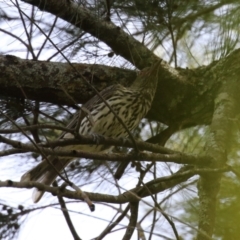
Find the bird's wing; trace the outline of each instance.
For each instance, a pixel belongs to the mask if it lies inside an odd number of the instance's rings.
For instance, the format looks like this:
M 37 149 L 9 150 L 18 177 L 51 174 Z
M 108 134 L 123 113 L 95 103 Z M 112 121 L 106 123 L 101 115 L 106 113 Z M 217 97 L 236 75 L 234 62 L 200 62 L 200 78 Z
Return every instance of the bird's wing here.
M 89 114 L 83 109 L 86 109 L 89 113 L 90 114 L 92 110 L 98 103 L 103 102 L 101 98 L 97 95 L 96 95 L 90 99 L 84 104 L 82 105 L 80 110 L 75 113 L 71 121 L 68 123 L 67 128 L 72 129 L 74 129 L 75 128 L 77 124 L 81 123 L 81 121 Z M 110 96 L 115 94 L 113 93 L 119 89 L 123 88 L 124 87 L 119 84 L 114 84 L 116 85 L 112 85 L 106 88 L 99 93 L 103 98 L 107 100 L 109 97 Z M 63 139 L 66 133 L 66 132 L 62 132 L 58 139 Z M 90 118 L 92 117 L 90 116 L 89 116 Z

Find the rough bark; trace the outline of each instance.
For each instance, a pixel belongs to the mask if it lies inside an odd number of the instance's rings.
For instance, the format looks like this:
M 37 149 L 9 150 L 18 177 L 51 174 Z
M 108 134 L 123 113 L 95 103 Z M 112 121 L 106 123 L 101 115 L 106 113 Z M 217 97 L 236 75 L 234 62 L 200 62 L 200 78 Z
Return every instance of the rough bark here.
M 71 105 L 75 103 L 84 103 L 95 94 L 91 88 L 86 82 L 86 80 L 90 82 L 99 90 L 101 90 L 109 85 L 116 83 L 120 83 L 126 86 L 130 85 L 135 79 L 136 75 L 135 71 L 126 70 L 99 65 L 73 64 L 74 68 L 67 63 L 62 63 L 24 60 L 8 55 L 6 56 L 0 56 L 0 94 L 13 97 L 17 97 L 46 102 L 61 104 Z M 147 117 L 153 120 L 159 121 L 168 125 L 172 125 L 177 124 L 182 127 L 190 126 L 210 123 L 213 110 L 213 105 L 217 90 L 221 83 L 214 76 L 212 68 L 217 63 L 196 69 L 171 69 L 167 64 L 163 63 L 161 67 L 166 70 L 160 73 L 159 81 L 157 91 L 150 111 Z M 235 54 L 235 57 L 240 57 L 240 54 Z M 66 92 L 73 97 L 69 98 Z
M 86 83 L 89 82 L 100 91 L 114 83 L 120 83 L 127 86 L 132 83 L 136 76 L 135 71 L 123 70 L 117 68 L 100 65 L 72 64 L 72 66 L 66 63 L 25 60 L 9 55 L 4 56 L 0 56 L 0 94 L 13 97 L 25 98 L 39 101 L 70 105 L 77 103 L 84 103 L 95 94 L 92 88 Z M 72 98 L 72 99 L 68 97 L 69 94 Z

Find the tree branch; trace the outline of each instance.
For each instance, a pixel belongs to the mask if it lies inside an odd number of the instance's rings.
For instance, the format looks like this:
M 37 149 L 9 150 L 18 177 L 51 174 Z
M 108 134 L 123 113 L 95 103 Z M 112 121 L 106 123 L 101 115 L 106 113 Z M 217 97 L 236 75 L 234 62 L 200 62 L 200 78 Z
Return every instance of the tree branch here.
M 136 71 L 125 70 L 114 67 L 109 67 L 101 65 L 95 65 L 79 64 L 73 63 L 74 68 L 81 72 L 81 75 L 72 68 L 67 63 L 36 61 L 24 60 L 14 56 L 9 55 L 3 56 L 0 55 L 0 69 L 1 73 L 0 78 L 0 94 L 14 97 L 25 98 L 24 93 L 29 99 L 60 104 L 74 105 L 76 103 L 83 103 L 95 95 L 95 92 L 85 83 L 85 79 L 92 83 L 95 88 L 99 91 L 114 83 L 114 81 L 126 86 L 132 83 L 136 77 Z M 63 89 L 73 98 L 70 99 L 64 94 Z
M 61 207 L 62 212 L 69 228 L 71 232 L 74 239 L 75 240 L 81 240 L 81 239 L 77 233 L 71 219 L 65 202 L 62 196 L 57 196 L 59 203 Z M 58 187 L 58 186 L 56 182 L 56 180 L 53 184 L 54 187 Z
M 99 91 L 116 82 L 128 87 L 133 82 L 136 77 L 136 72 L 133 71 L 99 65 L 73 64 L 76 69 L 81 72 L 81 76 L 72 68 L 66 63 L 47 62 L 23 60 L 19 58 L 9 55 L 5 56 L 0 56 L 0 94 L 9 97 L 28 99 L 59 104 L 71 105 L 85 102 L 95 95 L 92 89 L 85 83 L 84 79 L 91 81 L 94 87 Z M 164 62 L 161 67 L 167 70 L 160 73 L 157 91 L 151 109 L 146 118 L 159 121 L 170 126 L 178 125 L 180 129 L 186 127 L 209 123 L 212 116 L 214 99 L 221 83 L 215 76 L 212 70 L 218 64 L 214 63 L 208 66 L 192 70 L 178 69 L 177 71 L 169 68 Z M 228 58 L 235 58 L 240 59 L 240 52 L 236 50 L 235 54 L 231 54 Z M 63 89 L 73 98 L 69 99 L 63 91 Z M 220 68 L 223 66 L 219 64 Z
M 38 145 L 35 146 L 30 144 L 25 144 L 21 142 L 8 139 L 0 135 L 0 142 L 8 144 L 24 152 L 30 151 L 35 152 L 42 154 L 58 156 L 67 156 L 75 158 L 81 157 L 83 158 L 103 160 L 114 161 L 128 161 L 132 160 L 139 161 L 145 160 L 144 161 L 168 162 L 172 162 L 180 164 L 203 165 L 209 165 L 211 162 L 211 158 L 204 156 L 199 156 L 183 154 L 169 154 L 151 153 L 141 152 L 136 154 L 135 152 L 125 154 L 123 153 L 117 154 L 119 153 L 96 153 L 80 151 L 72 150 L 62 150 L 45 148 Z
M 47 192 L 51 193 L 55 196 L 60 196 L 65 197 L 70 199 L 81 200 L 85 200 L 85 195 L 93 201 L 98 202 L 112 203 L 117 204 L 121 204 L 131 202 L 139 201 L 143 198 L 149 196 L 149 190 L 153 194 L 161 192 L 173 187 L 185 181 L 193 176 L 197 174 L 210 173 L 216 173 L 229 171 L 228 167 L 216 169 L 197 169 L 186 167 L 184 167 L 178 171 L 178 172 L 166 177 L 159 178 L 152 181 L 148 182 L 143 186 L 134 188 L 116 196 L 117 195 L 109 195 L 104 194 L 87 192 L 75 191 L 71 191 L 64 188 L 51 187 L 47 185 L 42 184 L 38 182 L 16 182 L 9 180 L 4 181 L 0 181 L 0 187 L 6 187 L 21 188 L 19 189 L 25 188 L 29 189 L 34 188 Z
M 148 65 L 148 63 L 153 63 L 155 59 L 155 55 L 151 51 L 138 41 L 125 32 L 118 26 L 113 23 L 100 18 L 92 13 L 91 11 L 72 1 L 60 0 L 46 0 L 48 1 L 40 0 L 22 0 L 25 2 L 34 6 L 38 7 L 40 10 L 48 12 L 66 21 L 90 34 L 100 40 L 106 44 L 118 55 L 120 55 L 127 60 L 140 69 L 142 69 Z
M 131 211 L 129 224 L 128 224 L 125 234 L 122 239 L 125 240 L 130 240 L 136 227 L 137 223 L 138 214 L 139 206 L 139 201 L 135 201 L 137 202 L 130 202 L 130 211 Z

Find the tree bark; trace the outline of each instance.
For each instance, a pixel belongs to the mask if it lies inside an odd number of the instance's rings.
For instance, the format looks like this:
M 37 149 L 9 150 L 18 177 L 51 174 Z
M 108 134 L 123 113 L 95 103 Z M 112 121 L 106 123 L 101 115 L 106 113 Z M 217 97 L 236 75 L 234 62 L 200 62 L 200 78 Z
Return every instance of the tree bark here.
M 119 83 L 128 86 L 135 80 L 136 75 L 136 71 L 127 70 L 99 65 L 73 64 L 74 69 L 67 63 L 63 63 L 23 60 L 17 57 L 6 55 L 8 56 L 0 56 L 0 94 L 3 95 L 59 104 L 72 105 L 76 103 L 84 103 L 95 94 L 86 81 L 91 82 L 99 91 L 108 86 L 115 83 Z M 224 61 L 234 59 L 240 62 L 240 52 L 238 49 L 226 58 L 206 66 L 194 69 L 179 69 L 172 71 L 167 64 L 163 63 L 162 68 L 166 68 L 164 72 L 160 74 L 157 90 L 151 109 L 148 114 L 147 118 L 158 121 L 168 125 L 173 126 L 177 124 L 182 128 L 211 123 L 214 107 L 214 101 L 222 84 L 221 80 L 217 75 L 217 71 L 224 66 Z M 69 99 L 68 95 L 73 97 Z

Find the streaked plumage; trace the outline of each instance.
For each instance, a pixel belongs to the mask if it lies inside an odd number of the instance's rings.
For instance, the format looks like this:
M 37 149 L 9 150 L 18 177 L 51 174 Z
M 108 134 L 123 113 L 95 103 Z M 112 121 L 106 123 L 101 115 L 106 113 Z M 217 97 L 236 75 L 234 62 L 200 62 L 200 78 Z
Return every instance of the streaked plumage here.
M 146 68 L 141 71 L 131 87 L 126 88 L 119 84 L 108 87 L 99 93 L 105 99 L 114 111 L 123 121 L 130 131 L 134 129 L 139 123 L 142 118 L 146 115 L 150 108 L 157 86 L 159 61 L 149 68 Z M 86 115 L 81 119 L 81 123 L 79 131 L 79 134 L 86 135 L 94 133 L 103 135 L 109 137 L 127 137 L 127 132 L 126 130 L 98 95 L 96 95 L 82 106 L 90 112 L 90 116 L 94 123 L 93 126 Z M 21 181 L 37 181 L 47 185 L 49 185 L 56 179 L 57 175 L 56 171 L 52 167 L 46 160 L 44 160 L 22 176 Z M 60 172 L 74 159 L 70 157 L 59 157 L 51 156 L 47 158 L 53 164 L 56 169 Z M 64 149 L 72 149 L 86 151 L 98 152 L 106 149 L 106 146 L 88 145 L 74 145 L 72 146 L 61 147 Z M 76 113 L 67 127 L 70 128 L 75 128 L 77 123 L 78 123 L 80 114 Z M 38 202 L 41 198 L 44 192 L 35 190 L 33 194 L 33 201 Z M 69 133 L 62 133 L 60 138 L 73 138 L 73 135 Z

